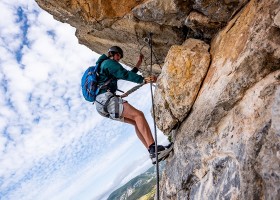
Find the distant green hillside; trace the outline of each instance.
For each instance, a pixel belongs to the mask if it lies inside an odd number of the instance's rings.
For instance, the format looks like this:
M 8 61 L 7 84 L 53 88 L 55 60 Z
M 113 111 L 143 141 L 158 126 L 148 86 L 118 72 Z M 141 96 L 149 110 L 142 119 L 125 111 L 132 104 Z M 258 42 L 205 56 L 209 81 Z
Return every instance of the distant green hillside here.
M 132 179 L 127 183 L 123 186 L 111 193 L 107 200 L 141 200 L 152 200 L 154 196 L 155 192 L 156 180 L 156 173 L 154 172 L 155 168 L 154 166 L 153 166 L 145 172 Z M 160 165 L 160 173 L 162 170 L 164 165 Z
M 151 191 L 147 194 L 143 196 L 140 198 L 138 199 L 141 200 L 154 200 L 154 198 L 156 191 L 156 184 Z

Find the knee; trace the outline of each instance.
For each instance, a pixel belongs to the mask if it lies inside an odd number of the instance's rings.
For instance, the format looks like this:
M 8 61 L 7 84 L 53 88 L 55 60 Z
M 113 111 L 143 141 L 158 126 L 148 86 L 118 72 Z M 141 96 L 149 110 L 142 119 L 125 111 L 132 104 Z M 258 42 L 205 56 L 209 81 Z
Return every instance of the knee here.
M 137 112 L 137 116 L 144 118 L 145 118 L 144 113 L 142 111 L 138 110 Z

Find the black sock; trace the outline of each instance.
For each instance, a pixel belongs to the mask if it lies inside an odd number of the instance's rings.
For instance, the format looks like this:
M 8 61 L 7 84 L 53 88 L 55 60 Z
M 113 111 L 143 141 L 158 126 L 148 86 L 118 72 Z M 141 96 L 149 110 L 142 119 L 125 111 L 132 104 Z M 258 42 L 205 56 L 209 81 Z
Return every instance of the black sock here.
M 153 143 L 149 146 L 149 150 L 152 146 L 155 146 L 155 142 Z
M 155 147 L 155 143 L 153 143 L 149 146 L 148 150 L 149 152 L 153 149 L 154 151 Z

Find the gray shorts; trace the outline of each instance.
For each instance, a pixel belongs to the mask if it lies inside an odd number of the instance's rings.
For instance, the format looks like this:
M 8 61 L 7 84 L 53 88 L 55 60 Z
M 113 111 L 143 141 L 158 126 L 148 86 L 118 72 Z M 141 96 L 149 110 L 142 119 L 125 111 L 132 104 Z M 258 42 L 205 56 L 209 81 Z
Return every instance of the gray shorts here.
M 109 117 L 111 119 L 119 121 L 124 121 L 124 118 L 122 117 L 123 109 L 123 103 L 125 102 L 127 102 L 120 97 L 118 97 L 114 96 L 111 92 L 107 92 L 101 94 L 96 97 L 96 101 L 95 101 L 97 112 L 101 115 L 105 117 Z M 104 105 L 107 103 L 107 110 Z

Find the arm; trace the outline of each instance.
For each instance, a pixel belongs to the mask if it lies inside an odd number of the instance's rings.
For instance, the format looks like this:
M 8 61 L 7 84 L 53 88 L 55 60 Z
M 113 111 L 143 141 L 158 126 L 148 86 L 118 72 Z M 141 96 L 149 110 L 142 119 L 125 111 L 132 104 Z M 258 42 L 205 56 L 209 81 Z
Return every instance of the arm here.
M 138 71 L 138 70 L 140 67 L 142 63 L 144 56 L 142 53 L 140 53 L 138 61 L 136 65 L 131 71 L 135 72 L 136 74 Z M 144 78 L 144 82 L 145 84 L 148 83 L 152 83 L 150 82 L 155 83 L 157 81 L 157 77 L 153 75 L 149 76 Z
M 142 76 L 135 73 L 131 71 L 129 71 L 122 67 L 122 65 L 117 62 L 113 61 L 107 61 L 110 62 L 110 66 L 108 66 L 107 70 L 108 70 L 110 74 L 112 74 L 115 78 L 129 81 L 137 83 L 143 83 L 144 78 Z
M 141 65 L 144 57 L 143 54 L 140 54 L 139 57 L 137 64 L 136 63 L 135 67 L 130 71 L 136 73 L 138 72 Z

